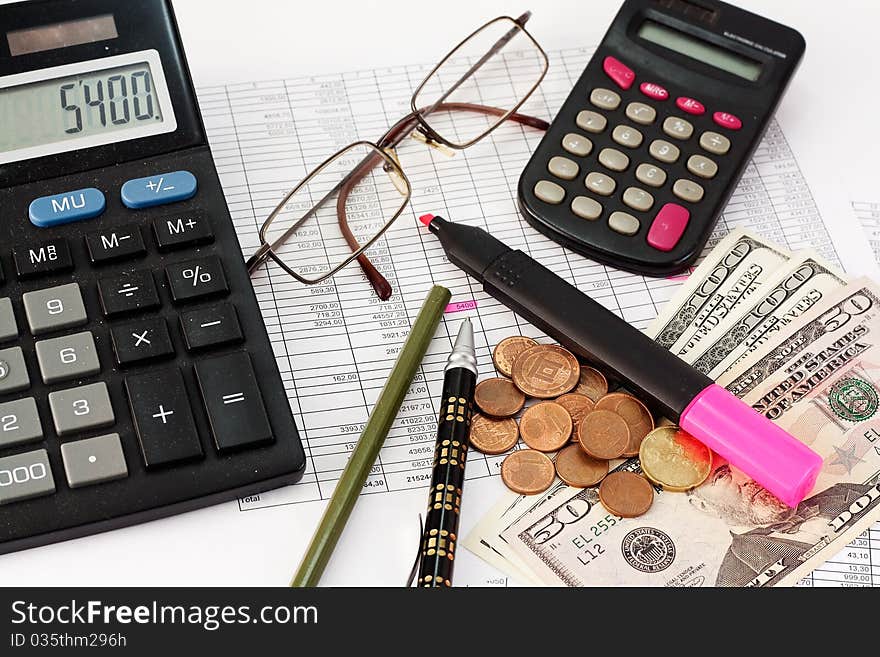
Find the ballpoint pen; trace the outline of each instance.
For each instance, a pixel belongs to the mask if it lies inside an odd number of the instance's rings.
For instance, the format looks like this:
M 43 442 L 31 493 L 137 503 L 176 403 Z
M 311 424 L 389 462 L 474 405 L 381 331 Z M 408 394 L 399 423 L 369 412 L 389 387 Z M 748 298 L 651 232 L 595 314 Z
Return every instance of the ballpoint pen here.
M 797 506 L 811 490 L 823 465 L 823 459 L 807 446 L 701 373 L 522 251 L 512 249 L 482 229 L 450 222 L 429 214 L 419 218 L 439 239 L 450 262 L 483 283 L 484 291 L 510 308 L 581 358 L 597 364 L 661 413 L 792 507 Z
M 458 535 L 460 509 L 468 445 L 468 440 L 477 374 L 473 329 L 470 320 L 464 319 L 461 325 L 451 353 L 446 364 L 435 447 L 432 478 L 428 496 L 428 508 L 420 549 L 417 585 L 423 587 L 448 587 L 452 585 L 455 551 Z

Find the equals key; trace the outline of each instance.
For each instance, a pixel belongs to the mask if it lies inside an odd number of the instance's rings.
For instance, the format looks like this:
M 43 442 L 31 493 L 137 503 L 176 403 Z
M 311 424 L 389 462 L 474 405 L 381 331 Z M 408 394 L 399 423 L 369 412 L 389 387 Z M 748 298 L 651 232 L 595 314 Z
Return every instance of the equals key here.
M 187 351 L 195 351 L 243 342 L 243 335 L 235 308 L 230 302 L 223 302 L 213 305 L 199 308 L 181 313 L 180 322 L 186 345 Z
M 241 352 L 199 361 L 195 366 L 196 378 L 208 416 L 212 434 L 219 452 L 255 446 L 274 440 L 255 372 L 249 354 Z

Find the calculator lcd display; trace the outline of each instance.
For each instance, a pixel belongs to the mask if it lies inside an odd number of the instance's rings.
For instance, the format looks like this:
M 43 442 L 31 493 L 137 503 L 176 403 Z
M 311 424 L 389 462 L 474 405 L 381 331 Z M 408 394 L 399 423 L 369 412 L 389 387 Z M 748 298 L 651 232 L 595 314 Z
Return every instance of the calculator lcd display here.
M 0 78 L 0 163 L 20 160 L 117 142 L 172 131 L 176 126 L 163 72 L 156 51 L 147 51 Z
M 672 28 L 650 20 L 645 20 L 639 28 L 638 36 L 645 40 L 664 47 L 750 81 L 755 81 L 759 78 L 762 71 L 761 63 L 732 51 L 705 41 L 693 36 Z

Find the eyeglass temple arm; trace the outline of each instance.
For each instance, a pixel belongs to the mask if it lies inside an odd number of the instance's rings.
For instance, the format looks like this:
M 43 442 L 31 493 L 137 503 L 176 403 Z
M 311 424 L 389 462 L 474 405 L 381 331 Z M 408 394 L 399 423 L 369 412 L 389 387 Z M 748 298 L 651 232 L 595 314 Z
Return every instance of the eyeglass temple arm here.
M 527 11 L 514 21 L 518 27 L 512 28 L 498 39 L 494 45 L 472 66 L 432 105 L 422 111 L 423 116 L 433 111 L 441 104 L 490 59 L 495 55 L 513 39 L 531 16 L 531 12 Z M 436 67 L 432 73 L 436 72 Z
M 381 148 L 393 148 L 399 145 L 407 135 L 409 130 L 417 124 L 419 114 L 425 116 L 430 111 L 421 109 L 419 113 L 413 112 L 394 124 L 376 144 Z M 469 111 L 484 114 L 499 116 L 503 116 L 508 112 L 500 108 L 476 104 L 454 102 L 435 106 L 431 111 Z M 519 113 L 512 113 L 507 120 L 540 130 L 545 131 L 549 129 L 549 122 L 541 118 Z
M 356 252 L 361 246 L 348 226 L 346 210 L 347 200 L 352 188 L 363 179 L 375 164 L 378 156 L 365 157 L 338 186 L 339 194 L 337 201 L 337 215 L 340 228 L 351 250 Z M 399 121 L 387 131 L 377 145 L 381 148 L 392 148 L 398 145 L 418 122 L 418 114 L 412 113 Z M 390 284 L 369 260 L 365 254 L 360 254 L 357 261 L 379 297 L 383 300 L 389 299 L 393 291 Z M 444 103 L 435 106 L 433 110 L 462 111 L 471 111 L 499 116 L 506 114 L 506 110 L 489 106 L 464 103 Z M 548 129 L 550 124 L 546 120 L 514 112 L 508 119 L 515 122 L 544 131 Z
M 383 159 L 379 156 L 374 154 L 365 158 L 340 185 L 340 190 L 337 199 L 337 218 L 339 227 L 349 247 L 354 253 L 362 247 L 351 230 L 348 222 L 346 209 L 347 201 L 352 189 Z M 363 252 L 357 258 L 358 263 L 379 298 L 383 301 L 389 300 L 393 292 L 392 286 L 387 280 L 370 261 Z
M 339 184 L 339 195 L 337 199 L 337 216 L 340 229 L 348 245 L 354 252 L 361 247 L 348 225 L 346 209 L 347 200 L 352 188 L 365 177 L 371 168 L 376 165 L 377 156 L 368 156 L 352 170 L 350 174 Z M 369 260 L 364 253 L 357 257 L 358 262 L 380 299 L 387 300 L 393 292 L 391 285 Z M 411 113 L 389 129 L 378 144 L 380 148 L 392 148 L 400 143 L 410 129 L 418 123 L 417 114 Z M 502 116 L 507 112 L 499 108 L 465 103 L 445 103 L 434 107 L 434 109 L 471 111 Z M 514 113 L 507 119 L 518 123 L 546 131 L 549 127 L 549 122 L 539 118 L 522 114 Z
M 270 258 L 274 245 L 284 242 L 330 198 L 338 191 L 337 206 L 337 218 L 341 232 L 352 251 L 360 250 L 360 244 L 349 228 L 345 206 L 351 189 L 366 176 L 370 169 L 381 160 L 380 156 L 374 154 L 366 157 L 348 174 L 277 239 L 271 244 L 263 242 L 256 252 L 245 263 L 250 275 Z M 383 301 L 387 300 L 393 293 L 391 285 L 369 260 L 365 254 L 360 254 L 357 260 L 377 295 Z M 293 195 L 295 189 L 283 198 L 267 219 L 267 223 L 273 221 Z
M 340 229 L 350 249 L 355 252 L 362 247 L 348 225 L 346 206 L 351 191 L 381 159 L 376 155 L 370 155 L 363 159 L 338 185 L 337 216 Z M 356 260 L 380 299 L 385 301 L 392 295 L 393 289 L 385 277 L 378 271 L 365 254 L 360 254 Z M 380 141 L 379 148 L 390 148 L 398 144 L 407 133 L 417 122 L 417 115 L 412 113 L 393 126 Z M 475 111 L 482 113 L 503 116 L 507 111 L 492 107 L 462 103 L 446 103 L 436 107 L 448 110 Z M 513 114 L 508 119 L 523 124 L 543 130 L 549 129 L 549 123 L 542 119 L 520 114 Z M 386 138 L 393 133 L 395 133 L 390 141 Z

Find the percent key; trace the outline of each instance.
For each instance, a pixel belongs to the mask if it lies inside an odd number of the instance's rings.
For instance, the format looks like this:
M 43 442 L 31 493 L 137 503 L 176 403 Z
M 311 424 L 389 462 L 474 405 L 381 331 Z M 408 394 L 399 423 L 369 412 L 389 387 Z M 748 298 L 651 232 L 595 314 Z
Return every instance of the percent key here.
M 166 274 L 171 292 L 173 301 L 177 303 L 228 293 L 229 289 L 221 262 L 215 255 L 166 266 Z

